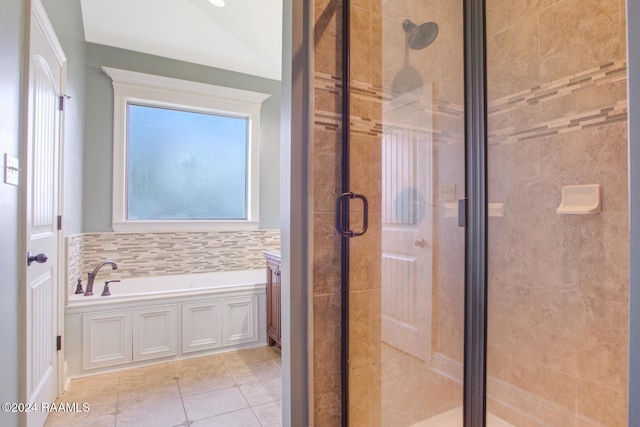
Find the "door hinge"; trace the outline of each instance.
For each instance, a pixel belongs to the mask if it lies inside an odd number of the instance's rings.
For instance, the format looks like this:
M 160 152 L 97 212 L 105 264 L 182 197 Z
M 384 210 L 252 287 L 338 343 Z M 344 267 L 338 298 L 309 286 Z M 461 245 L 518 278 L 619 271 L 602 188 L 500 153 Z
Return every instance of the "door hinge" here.
M 62 215 L 58 215 L 57 218 L 57 230 L 62 230 Z
M 62 339 L 61 335 L 58 335 L 56 338 L 56 347 L 57 351 L 60 351 L 62 348 Z
M 467 200 L 466 198 L 464 199 L 459 199 L 458 202 L 458 226 L 461 227 L 466 227 L 467 223 Z
M 59 111 L 64 111 L 65 101 L 65 99 L 69 99 L 72 97 L 68 95 L 60 95 L 59 98 L 59 103 L 58 107 Z

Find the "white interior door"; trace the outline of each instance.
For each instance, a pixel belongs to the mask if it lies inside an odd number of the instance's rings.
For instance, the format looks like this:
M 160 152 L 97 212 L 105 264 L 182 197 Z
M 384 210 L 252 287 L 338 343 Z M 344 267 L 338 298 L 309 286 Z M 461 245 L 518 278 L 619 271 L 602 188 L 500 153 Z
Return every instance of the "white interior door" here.
M 32 6 L 30 35 L 28 121 L 26 156 L 27 167 L 25 189 L 25 233 L 26 247 L 33 260 L 25 262 L 26 268 L 24 298 L 24 315 L 25 371 L 23 392 L 27 401 L 39 408 L 40 402 L 52 402 L 57 397 L 57 358 L 56 337 L 58 333 L 58 302 L 59 279 L 58 262 L 59 234 L 57 220 L 59 212 L 59 161 L 61 126 L 59 103 L 64 75 L 64 56 L 40 2 L 34 1 Z M 26 413 L 26 426 L 42 426 L 47 415 L 40 410 Z
M 382 198 L 383 202 L 382 221 L 382 338 L 385 343 L 426 361 L 430 357 L 431 305 L 433 242 L 432 151 L 431 114 L 423 107 L 431 101 L 430 86 L 420 88 L 420 96 L 414 96 L 410 93 L 394 101 L 385 112 L 386 125 L 382 143 Z

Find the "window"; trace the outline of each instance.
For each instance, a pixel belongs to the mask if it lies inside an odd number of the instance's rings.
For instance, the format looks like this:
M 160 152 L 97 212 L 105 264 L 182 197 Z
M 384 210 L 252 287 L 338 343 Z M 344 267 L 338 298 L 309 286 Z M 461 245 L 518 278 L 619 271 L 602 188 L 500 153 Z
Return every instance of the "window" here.
M 127 220 L 247 220 L 247 173 L 248 119 L 132 104 L 128 104 L 127 119 L 127 212 Z
M 265 94 L 124 71 L 104 67 L 105 72 L 112 78 L 114 89 L 114 149 L 113 226 L 115 231 L 159 231 L 241 229 L 257 228 L 259 221 L 259 164 L 259 124 L 261 103 L 269 96 Z

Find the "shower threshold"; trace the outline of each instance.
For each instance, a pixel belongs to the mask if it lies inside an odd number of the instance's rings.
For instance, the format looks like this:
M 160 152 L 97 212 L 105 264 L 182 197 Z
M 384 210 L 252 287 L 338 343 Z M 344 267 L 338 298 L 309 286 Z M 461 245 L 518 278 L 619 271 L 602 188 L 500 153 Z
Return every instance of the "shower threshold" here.
M 431 418 L 424 420 L 412 425 L 411 427 L 459 427 L 463 425 L 463 408 L 461 406 Z M 494 415 L 489 413 L 487 416 L 487 427 L 515 427 L 512 425 Z

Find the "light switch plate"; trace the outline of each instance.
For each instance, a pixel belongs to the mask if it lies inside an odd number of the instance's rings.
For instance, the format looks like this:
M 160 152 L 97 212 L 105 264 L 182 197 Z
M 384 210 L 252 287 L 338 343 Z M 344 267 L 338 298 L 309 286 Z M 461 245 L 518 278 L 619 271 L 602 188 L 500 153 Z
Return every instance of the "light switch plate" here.
M 440 186 L 440 192 L 439 190 L 440 201 L 445 202 L 457 201 L 456 200 L 456 184 L 444 184 Z
M 17 186 L 19 185 L 19 161 L 17 158 L 5 153 L 5 164 L 4 183 Z

